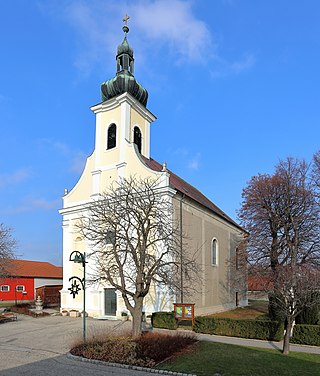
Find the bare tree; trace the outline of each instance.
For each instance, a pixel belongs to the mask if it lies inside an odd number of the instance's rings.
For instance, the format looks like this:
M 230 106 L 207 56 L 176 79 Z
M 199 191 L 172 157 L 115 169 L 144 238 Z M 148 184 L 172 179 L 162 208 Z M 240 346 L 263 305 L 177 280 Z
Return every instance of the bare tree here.
M 320 150 L 313 155 L 312 171 L 311 175 L 312 181 L 316 195 L 317 200 L 319 205 L 320 205 Z
M 271 282 L 277 302 L 286 302 L 286 340 L 289 340 L 293 321 L 300 306 L 299 302 L 303 294 L 307 297 L 313 296 L 308 291 L 314 292 L 315 286 L 303 284 L 304 275 L 301 271 L 298 277 L 289 273 L 295 273 L 296 269 L 303 266 L 305 271 L 309 269 L 313 270 L 319 266 L 320 246 L 319 240 L 320 226 L 320 212 L 317 203 L 314 188 L 309 178 L 309 166 L 303 161 L 289 158 L 279 162 L 273 175 L 266 174 L 255 176 L 249 181 L 248 185 L 243 191 L 243 200 L 239 215 L 242 224 L 249 232 L 248 259 L 254 271 L 258 271 L 263 280 Z M 293 294 L 289 305 L 286 290 L 294 291 L 296 286 L 305 286 L 305 290 L 299 289 L 300 293 Z M 284 311 L 284 303 L 278 306 Z M 289 349 L 285 347 L 283 353 L 287 353 Z M 292 303 L 296 308 L 292 312 Z M 288 346 L 289 342 L 283 341 Z M 308 304 L 313 304 L 311 300 Z
M 286 266 L 278 266 L 274 273 L 276 278 L 276 284 L 272 294 L 270 302 L 273 307 L 278 313 L 278 315 L 284 318 L 286 323 L 286 328 L 283 346 L 283 354 L 288 356 L 290 344 L 290 339 L 295 319 L 305 308 L 311 307 L 320 303 L 320 296 L 319 292 L 320 282 L 320 271 L 307 265 L 290 264 Z
M 180 232 L 178 224 L 174 222 L 172 201 L 165 188 L 159 188 L 159 181 L 148 178 L 144 179 L 129 178 L 122 180 L 114 185 L 97 199 L 88 205 L 87 209 L 78 226 L 83 236 L 89 241 L 91 250 L 91 257 L 94 257 L 97 267 L 91 281 L 110 285 L 120 292 L 126 306 L 133 318 L 132 334 L 135 338 L 141 334 L 142 311 L 145 298 L 153 286 L 162 286 L 176 294 L 180 286 L 177 270 L 181 268 L 180 247 Z M 186 276 L 196 269 L 196 263 L 185 253 L 183 257 L 183 269 Z
M 0 223 L 0 276 L 3 277 L 8 276 L 10 273 L 10 260 L 14 259 L 15 255 L 14 250 L 15 250 L 16 242 L 15 240 L 12 236 L 12 230 L 4 225 L 3 223 Z

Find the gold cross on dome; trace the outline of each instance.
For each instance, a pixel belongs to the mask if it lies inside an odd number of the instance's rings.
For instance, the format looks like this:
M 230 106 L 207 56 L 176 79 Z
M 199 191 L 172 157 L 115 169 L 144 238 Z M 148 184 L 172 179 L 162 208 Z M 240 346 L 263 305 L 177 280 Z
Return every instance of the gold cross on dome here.
M 128 20 L 131 18 L 126 14 L 123 19 L 123 21 L 125 24 L 126 27 L 128 24 Z

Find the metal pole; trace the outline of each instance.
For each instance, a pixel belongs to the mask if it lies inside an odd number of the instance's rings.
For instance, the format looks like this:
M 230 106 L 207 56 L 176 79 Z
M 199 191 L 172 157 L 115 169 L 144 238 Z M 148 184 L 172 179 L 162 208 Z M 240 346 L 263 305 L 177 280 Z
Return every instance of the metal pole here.
M 181 282 L 180 289 L 180 302 L 183 303 L 183 247 L 182 230 L 183 226 L 182 225 L 182 201 L 184 197 L 183 195 L 180 200 L 180 284 Z
M 86 341 L 86 293 L 85 295 L 86 286 L 85 281 L 86 283 L 86 270 L 85 266 L 86 264 L 85 251 L 83 254 L 83 339 L 85 343 Z

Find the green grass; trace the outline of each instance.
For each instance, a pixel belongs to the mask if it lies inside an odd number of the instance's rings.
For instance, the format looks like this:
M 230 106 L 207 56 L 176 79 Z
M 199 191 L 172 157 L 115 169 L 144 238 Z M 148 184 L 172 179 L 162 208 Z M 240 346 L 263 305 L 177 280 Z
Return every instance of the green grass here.
M 292 352 L 287 356 L 282 355 L 281 352 L 274 350 L 251 348 L 201 341 L 196 344 L 190 351 L 174 358 L 159 365 L 157 368 L 170 371 L 190 373 L 203 376 L 211 376 L 218 373 L 224 376 L 265 376 L 273 375 L 290 376 L 320 376 L 320 355 Z

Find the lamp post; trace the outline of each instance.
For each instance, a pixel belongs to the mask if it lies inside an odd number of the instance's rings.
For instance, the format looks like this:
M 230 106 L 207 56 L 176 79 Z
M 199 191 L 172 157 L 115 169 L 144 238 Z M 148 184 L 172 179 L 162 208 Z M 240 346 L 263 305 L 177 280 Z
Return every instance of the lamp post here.
M 71 295 L 73 295 L 73 300 L 79 292 L 80 291 L 82 286 L 83 294 L 83 337 L 84 343 L 86 340 L 86 308 L 85 304 L 86 300 L 85 295 L 85 287 L 86 289 L 85 282 L 85 273 L 86 257 L 85 252 L 82 253 L 78 251 L 74 251 L 70 254 L 69 261 L 76 263 L 82 263 L 83 271 L 83 277 L 82 279 L 76 276 L 69 277 L 69 281 L 71 281 L 71 287 L 67 289 L 69 290 Z

